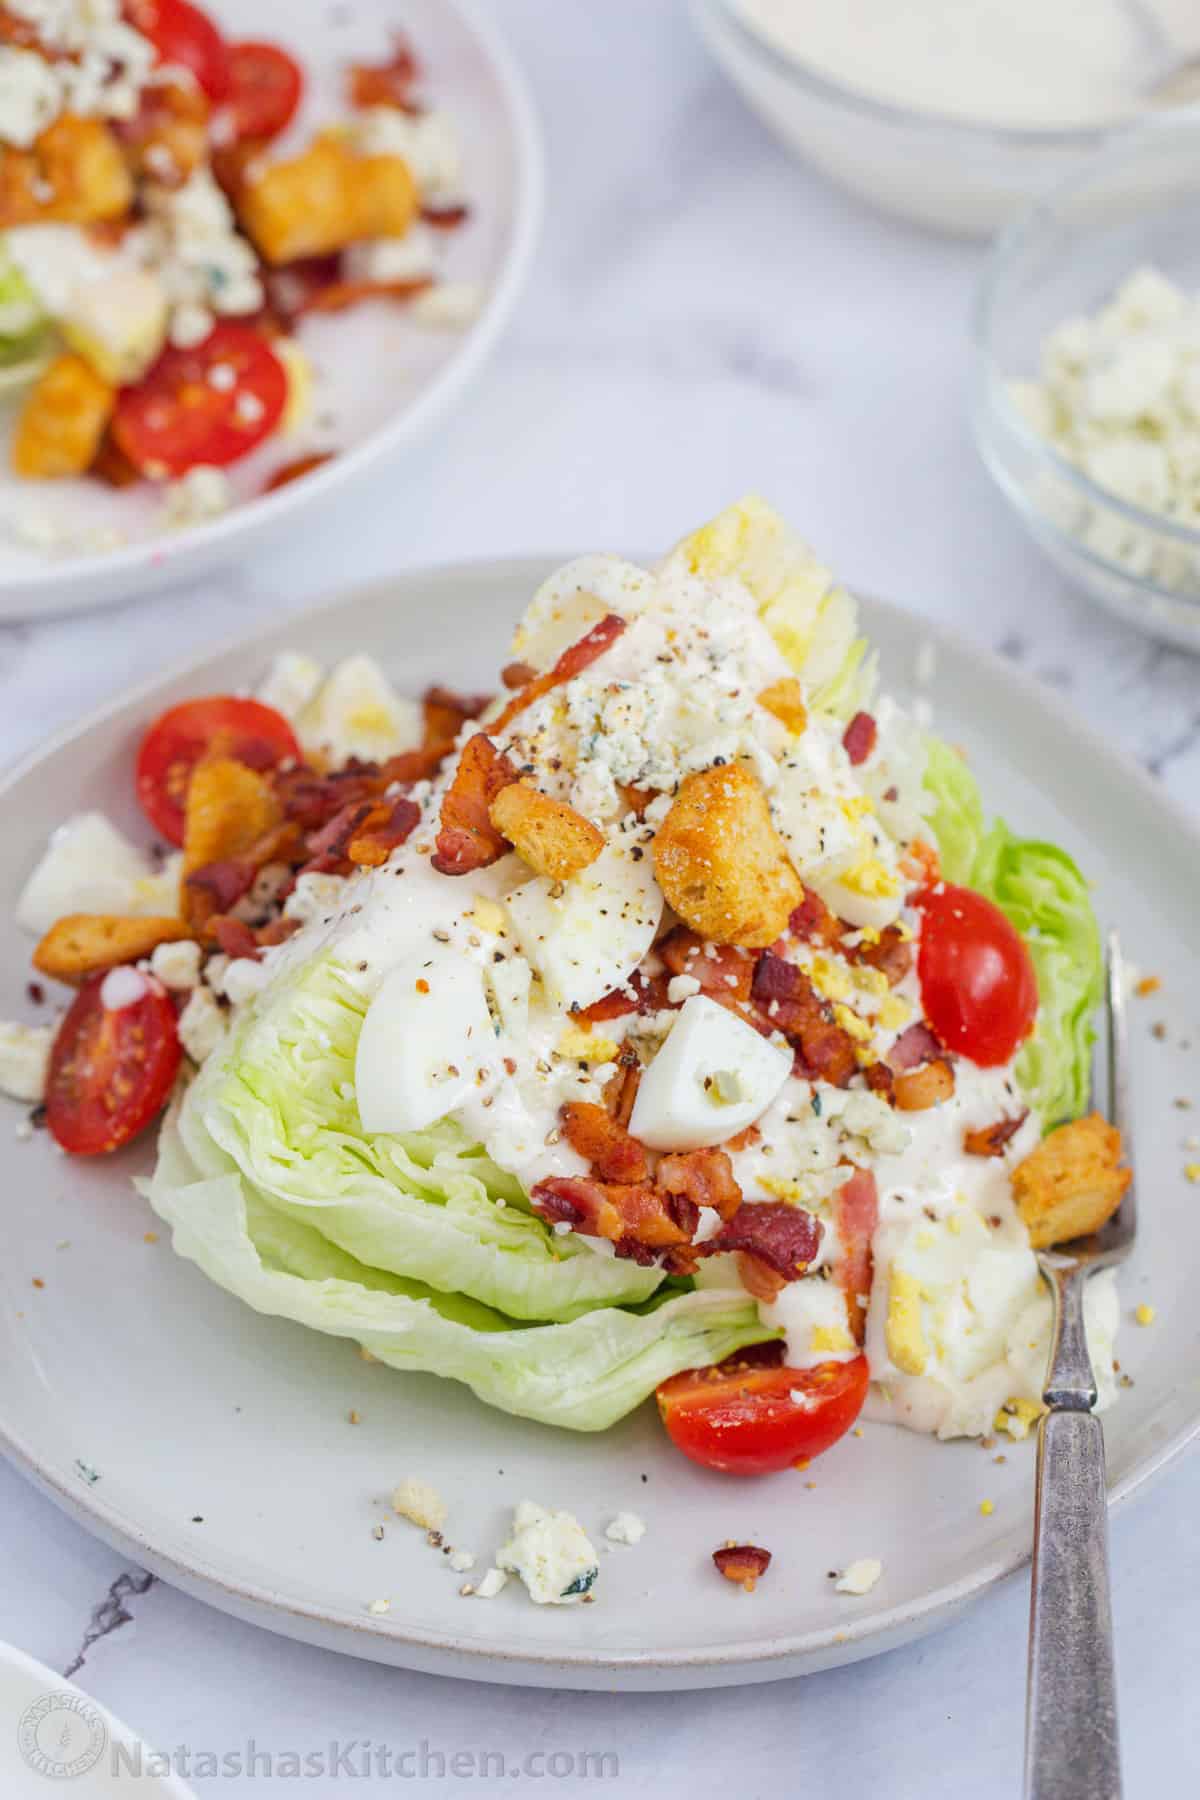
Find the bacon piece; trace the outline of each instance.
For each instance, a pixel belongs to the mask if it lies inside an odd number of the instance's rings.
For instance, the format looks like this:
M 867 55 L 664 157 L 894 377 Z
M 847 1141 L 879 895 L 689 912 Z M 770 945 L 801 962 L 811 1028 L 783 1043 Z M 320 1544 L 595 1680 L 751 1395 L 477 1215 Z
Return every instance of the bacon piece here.
M 214 913 L 228 913 L 252 886 L 257 872 L 257 863 L 247 859 L 226 859 L 211 862 L 189 872 L 185 878 L 188 887 L 201 891 L 211 899 Z
M 644 1181 L 648 1177 L 644 1147 L 600 1105 L 586 1102 L 573 1102 L 565 1105 L 561 1112 L 563 1134 L 571 1147 L 591 1165 L 594 1173 L 602 1181 L 630 1184 Z
M 352 763 L 342 770 L 324 776 L 305 765 L 277 772 L 274 778 L 274 788 L 283 808 L 285 818 L 294 822 L 307 832 L 316 832 L 328 824 L 348 806 L 376 799 L 384 785 L 379 767 L 373 763 Z
M 744 1002 L 749 1000 L 755 968 L 753 957 L 737 946 L 710 944 L 686 926 L 678 926 L 657 945 L 658 952 L 672 975 L 688 975 L 700 983 L 700 991 L 721 1002 Z
M 851 719 L 843 734 L 843 744 L 852 765 L 859 765 L 866 761 L 875 748 L 878 733 L 875 719 L 869 712 L 859 711 Z
M 895 987 L 910 971 L 913 961 L 912 942 L 904 938 L 898 926 L 887 926 L 876 943 L 863 942 L 846 948 L 845 953 L 852 962 L 877 969 L 884 974 L 890 987 Z
M 446 204 L 441 205 L 426 203 L 420 208 L 420 219 L 433 229 L 446 231 L 456 229 L 465 223 L 471 217 L 471 209 L 466 203 Z
M 221 951 L 232 959 L 259 960 L 261 953 L 258 942 L 252 929 L 240 919 L 219 915 L 208 921 L 205 932 L 213 938 Z
M 964 1149 L 969 1154 L 984 1157 L 998 1157 L 1002 1155 L 1005 1147 L 1028 1118 L 1028 1108 L 1015 1116 L 1002 1118 L 983 1128 L 969 1129 L 964 1133 Z
M 878 1223 L 878 1194 L 874 1173 L 856 1168 L 834 1197 L 834 1228 L 839 1249 L 833 1265 L 835 1276 L 845 1295 L 851 1330 L 860 1346 L 865 1336 L 866 1302 L 869 1297 L 873 1274 L 872 1239 Z
M 385 788 L 397 785 L 409 786 L 423 780 L 432 778 L 438 771 L 452 748 L 449 743 L 427 745 L 387 758 L 380 767 L 381 782 Z
M 839 942 L 843 929 L 841 923 L 814 890 L 806 888 L 803 900 L 792 912 L 789 918 L 789 931 L 801 940 L 831 947 Z
M 886 1062 L 879 1061 L 868 1065 L 862 1070 L 868 1090 L 882 1095 L 889 1104 L 894 1104 L 895 1084 L 894 1072 Z
M 423 109 L 413 100 L 411 89 L 420 76 L 420 67 L 414 51 L 399 33 L 394 36 L 392 55 L 387 61 L 379 64 L 351 64 L 349 72 L 349 103 L 355 107 L 390 106 L 409 113 L 418 113 Z
M 837 1024 L 827 1003 L 820 998 L 803 970 L 768 950 L 760 956 L 754 972 L 752 996 L 768 1026 L 780 1029 L 797 1050 L 802 1072 L 838 1087 L 845 1087 L 858 1068 L 853 1041 L 847 1032 Z
M 453 782 L 443 797 L 436 853 L 432 859 L 433 866 L 445 875 L 461 876 L 494 863 L 509 850 L 507 842 L 491 823 L 488 808 L 502 788 L 516 781 L 519 773 L 511 762 L 483 733 L 477 733 L 465 744 Z
M 593 1024 L 600 1023 L 635 1012 L 642 1015 L 671 1008 L 667 997 L 668 977 L 663 973 L 647 976 L 638 970 L 633 973 L 626 987 L 614 989 L 580 1012 L 578 1018 Z
M 719 1573 L 727 1579 L 742 1587 L 745 1592 L 752 1593 L 757 1583 L 765 1574 L 771 1562 L 771 1553 L 764 1548 L 748 1544 L 738 1545 L 727 1545 L 712 1552 L 712 1559 Z
M 676 1221 L 664 1203 L 664 1197 L 651 1185 L 604 1183 L 589 1177 L 550 1177 L 535 1185 L 529 1196 L 535 1212 L 548 1221 L 569 1223 L 574 1230 L 613 1241 L 617 1256 L 648 1265 L 658 1259 L 657 1253 L 690 1243 L 691 1233 Z
M 316 313 L 328 314 L 344 311 L 366 300 L 375 299 L 410 300 L 435 286 L 433 277 L 426 276 L 394 280 L 340 279 L 312 290 L 292 310 L 292 319 Z
M 420 821 L 421 809 L 413 800 L 403 796 L 391 802 L 383 802 L 370 810 L 348 845 L 346 853 L 349 861 L 357 866 L 377 867 L 386 863 L 392 851 L 405 842 Z
M 607 651 L 626 628 L 626 621 L 618 615 L 608 613 L 579 640 L 562 652 L 550 670 L 536 676 L 514 694 L 498 718 L 488 728 L 493 735 L 499 735 L 519 714 L 545 694 L 576 677 Z
M 618 1077 L 609 1081 L 604 1090 L 604 1107 L 618 1126 L 628 1128 L 641 1080 L 642 1070 L 640 1060 L 632 1046 L 624 1046 L 618 1056 L 617 1061 L 620 1072 Z
M 314 297 L 325 289 L 338 284 L 341 280 L 342 262 L 340 252 L 294 260 L 275 268 L 262 268 L 261 273 L 266 292 L 268 314 L 287 332 L 302 315 L 311 310 Z M 246 162 L 253 159 L 245 153 L 254 146 L 236 146 L 230 158 L 217 166 L 217 180 L 231 197 L 236 196 L 243 183 Z
M 440 685 L 432 685 L 423 696 L 424 743 L 426 747 L 443 746 L 456 740 L 464 724 L 480 715 L 490 703 L 491 696 L 486 694 L 464 695 Z
M 348 866 L 346 854 L 350 843 L 373 810 L 369 800 L 346 804 L 319 830 L 310 836 L 308 842 L 308 858 L 300 872 L 345 873 Z
M 117 443 L 109 428 L 102 437 L 88 473 L 100 480 L 113 489 L 121 490 L 134 485 L 143 479 L 141 472 L 126 455 Z
M 728 1155 L 721 1149 L 710 1148 L 687 1152 L 675 1153 L 663 1157 L 656 1173 L 656 1185 L 677 1200 L 684 1199 L 697 1209 L 697 1225 L 699 1207 L 713 1208 L 727 1224 L 743 1206 L 741 1190 L 735 1178 Z
M 321 467 L 334 459 L 336 452 L 312 452 L 287 462 L 275 470 L 265 482 L 262 490 L 264 494 L 275 492 Z
M 708 1255 L 723 1251 L 747 1252 L 786 1282 L 801 1279 L 816 1256 L 821 1240 L 823 1228 L 819 1220 L 802 1208 L 780 1201 L 743 1201 L 731 1218 L 727 1219 L 720 1232 L 699 1248 Z
M 928 1024 L 922 1021 L 908 1027 L 893 1043 L 887 1055 L 887 1061 L 894 1072 L 910 1070 L 941 1056 L 942 1047 Z

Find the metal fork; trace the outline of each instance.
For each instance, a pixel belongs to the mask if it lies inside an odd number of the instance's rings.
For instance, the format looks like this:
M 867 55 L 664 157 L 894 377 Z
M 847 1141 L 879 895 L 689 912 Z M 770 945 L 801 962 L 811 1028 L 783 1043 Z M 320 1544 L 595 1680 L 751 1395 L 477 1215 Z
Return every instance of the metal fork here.
M 1054 1325 L 1044 1401 L 1047 1408 L 1039 1427 L 1026 1718 L 1025 1791 L 1028 1800 L 1118 1800 L 1122 1792 L 1108 1564 L 1106 1479 L 1103 1428 L 1094 1411 L 1097 1390 L 1084 1329 L 1084 1290 L 1091 1274 L 1124 1261 L 1133 1246 L 1136 1229 L 1135 1183 L 1130 1183 L 1116 1217 L 1097 1235 L 1037 1255 L 1054 1300 Z M 1121 1132 L 1127 1161 L 1132 1162 L 1125 972 L 1117 933 L 1107 939 L 1107 1117 Z

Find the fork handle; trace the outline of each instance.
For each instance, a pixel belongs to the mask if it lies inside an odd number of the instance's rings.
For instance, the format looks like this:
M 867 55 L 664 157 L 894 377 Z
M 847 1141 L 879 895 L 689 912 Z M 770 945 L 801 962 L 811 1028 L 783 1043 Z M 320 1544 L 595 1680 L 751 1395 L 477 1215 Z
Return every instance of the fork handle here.
M 1044 1414 L 1039 1430 L 1027 1704 L 1025 1786 L 1026 1800 L 1121 1800 L 1121 1783 L 1108 1559 L 1105 1461 L 1102 1423 L 1089 1409 L 1062 1408 Z

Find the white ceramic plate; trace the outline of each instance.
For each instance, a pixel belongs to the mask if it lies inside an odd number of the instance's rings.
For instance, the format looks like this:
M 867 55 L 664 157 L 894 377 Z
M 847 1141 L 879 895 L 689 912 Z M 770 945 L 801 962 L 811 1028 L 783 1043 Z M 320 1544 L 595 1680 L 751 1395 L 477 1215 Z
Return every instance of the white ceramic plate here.
M 161 533 L 162 494 L 147 483 L 120 494 L 91 481 L 20 482 L 9 469 L 7 441 L 13 398 L 0 394 L 0 619 L 80 610 L 132 597 L 232 561 L 271 533 L 307 528 L 331 495 L 370 466 L 416 444 L 481 368 L 513 307 L 528 270 L 541 217 L 543 174 L 539 133 L 526 88 L 484 6 L 476 12 L 470 0 L 254 0 L 253 36 L 276 39 L 300 57 L 309 83 L 304 108 L 288 135 L 303 140 L 310 127 L 346 114 L 343 87 L 347 63 L 383 59 L 398 28 L 408 35 L 426 70 L 425 93 L 454 119 L 463 149 L 464 185 L 473 213 L 465 227 L 446 235 L 443 274 L 478 286 L 485 299 L 476 320 L 466 329 L 435 329 L 414 323 L 397 307 L 381 301 L 304 322 L 299 335 L 318 369 L 312 421 L 292 439 L 276 438 L 228 471 L 240 504 L 218 519 L 182 532 Z M 79 543 L 93 530 L 115 527 L 129 539 L 122 547 L 85 555 L 51 553 L 22 546 L 8 522 L 15 517 L 45 519 Z M 336 459 L 302 481 L 258 498 L 269 473 L 311 449 L 336 449 Z M 205 0 L 231 37 L 246 34 L 246 7 L 237 0 Z
M 173 1773 L 160 1773 L 161 1757 L 123 1723 L 73 1683 L 12 1645 L 0 1643 L 0 1791 L 7 1800 L 44 1800 L 54 1781 L 68 1782 L 73 1800 L 126 1800 L 132 1787 L 149 1800 L 196 1800 L 192 1790 Z
M 942 1623 L 1028 1556 L 1033 1446 L 1009 1446 L 1002 1467 L 975 1444 L 939 1444 L 892 1428 L 868 1426 L 801 1475 L 741 1483 L 693 1468 L 666 1445 L 652 1404 L 602 1436 L 562 1433 L 488 1411 L 457 1385 L 364 1364 L 353 1346 L 250 1311 L 145 1235 L 157 1223 L 127 1185 L 146 1153 L 91 1164 L 66 1161 L 42 1136 L 20 1143 L 0 1135 L 7 1249 L 0 1272 L 0 1445 L 66 1509 L 145 1566 L 220 1607 L 288 1634 L 399 1665 L 504 1681 L 574 1686 L 680 1687 L 761 1679 L 829 1666 L 900 1643 Z M 939 646 L 931 695 L 940 727 L 969 748 L 991 802 L 1014 822 L 1069 846 L 1094 878 L 1101 917 L 1122 927 L 1132 958 L 1165 976 L 1162 993 L 1135 1005 L 1135 1082 L 1145 1237 L 1123 1283 L 1124 1308 L 1151 1299 L 1159 1311 L 1153 1330 L 1125 1327 L 1119 1355 L 1136 1382 L 1107 1422 L 1114 1493 L 1128 1496 L 1195 1434 L 1200 1423 L 1200 1208 L 1182 1173 L 1181 1137 L 1200 1120 L 1173 1108 L 1175 1096 L 1200 1096 L 1196 1054 L 1180 1045 L 1200 1016 L 1200 972 L 1194 925 L 1200 858 L 1196 830 L 1139 774 L 1002 664 L 882 602 L 863 603 L 893 691 L 904 694 L 919 640 Z M 102 806 L 137 831 L 130 767 L 141 728 L 165 703 L 252 679 L 276 649 L 293 643 L 328 659 L 368 645 L 414 693 L 435 677 L 476 689 L 503 660 L 510 625 L 547 569 L 527 560 L 407 575 L 158 682 L 53 745 L 0 788 L 3 919 L 52 822 L 79 806 Z M 514 1583 L 492 1602 L 458 1598 L 458 1578 L 415 1528 L 387 1514 L 386 1493 L 407 1472 L 429 1478 L 450 1501 L 449 1540 L 486 1556 L 500 1542 L 510 1507 L 525 1495 L 574 1510 L 597 1537 L 616 1510 L 633 1507 L 649 1526 L 641 1546 L 604 1552 L 596 1605 L 535 1609 Z M 709 1552 L 732 1536 L 768 1546 L 775 1562 L 752 1598 L 716 1577 Z M 0 1016 L 23 1013 L 28 945 L 0 933 Z M 860 1555 L 883 1558 L 885 1576 L 866 1599 L 834 1595 L 827 1572 Z M 373 1599 L 390 1600 L 386 1616 L 367 1613 Z

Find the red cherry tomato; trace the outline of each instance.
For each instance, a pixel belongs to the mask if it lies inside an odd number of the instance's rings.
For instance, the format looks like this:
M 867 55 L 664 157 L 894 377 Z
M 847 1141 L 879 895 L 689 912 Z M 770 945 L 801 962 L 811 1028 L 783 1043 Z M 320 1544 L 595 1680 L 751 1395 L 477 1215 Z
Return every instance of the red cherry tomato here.
M 272 138 L 284 130 L 296 112 L 302 96 L 304 81 L 300 65 L 282 48 L 267 42 L 245 42 L 232 45 L 229 50 L 229 100 L 236 136 L 240 139 L 262 140 Z
M 983 1067 L 1005 1063 L 1033 1028 L 1038 1006 L 1036 976 L 1028 950 L 1010 921 L 991 901 L 970 889 L 943 883 L 918 897 L 923 916 L 918 962 L 918 973 L 926 1019 L 943 1045 Z
M 126 12 L 130 23 L 154 44 L 160 62 L 189 69 L 207 96 L 217 105 L 225 100 L 229 90 L 229 71 L 226 45 L 218 29 L 203 11 L 188 0 L 127 0 Z
M 100 973 L 86 981 L 60 1024 L 51 1050 L 46 1083 L 46 1123 L 54 1139 L 66 1150 L 83 1156 L 113 1152 L 137 1136 L 160 1112 L 168 1098 L 182 1058 L 174 1010 L 165 992 L 153 981 L 145 980 L 143 996 L 116 1010 L 105 1008 L 101 995 L 106 977 Z
M 275 431 L 287 403 L 288 379 L 283 365 L 262 335 L 243 324 L 221 323 L 202 344 L 190 349 L 167 348 L 140 382 L 119 392 L 112 430 L 119 447 L 145 475 L 176 477 L 199 465 L 225 466 L 248 454 Z
M 222 695 L 187 701 L 163 713 L 148 729 L 139 749 L 136 767 L 136 789 L 139 803 L 152 824 L 171 844 L 183 845 L 186 795 L 194 765 L 208 754 L 222 755 L 262 771 L 274 767 L 284 760 L 302 758 L 299 745 L 286 719 L 271 707 L 252 699 Z
M 716 1366 L 683 1372 L 662 1384 L 656 1392 L 660 1413 L 671 1441 L 690 1459 L 710 1468 L 743 1476 L 779 1471 L 824 1452 L 850 1429 L 859 1415 L 867 1393 L 869 1374 L 866 1357 L 860 1355 L 848 1362 L 828 1362 L 804 1371 L 763 1360 L 763 1353 L 747 1350 Z M 771 1344 L 763 1349 L 779 1358 L 780 1348 Z

